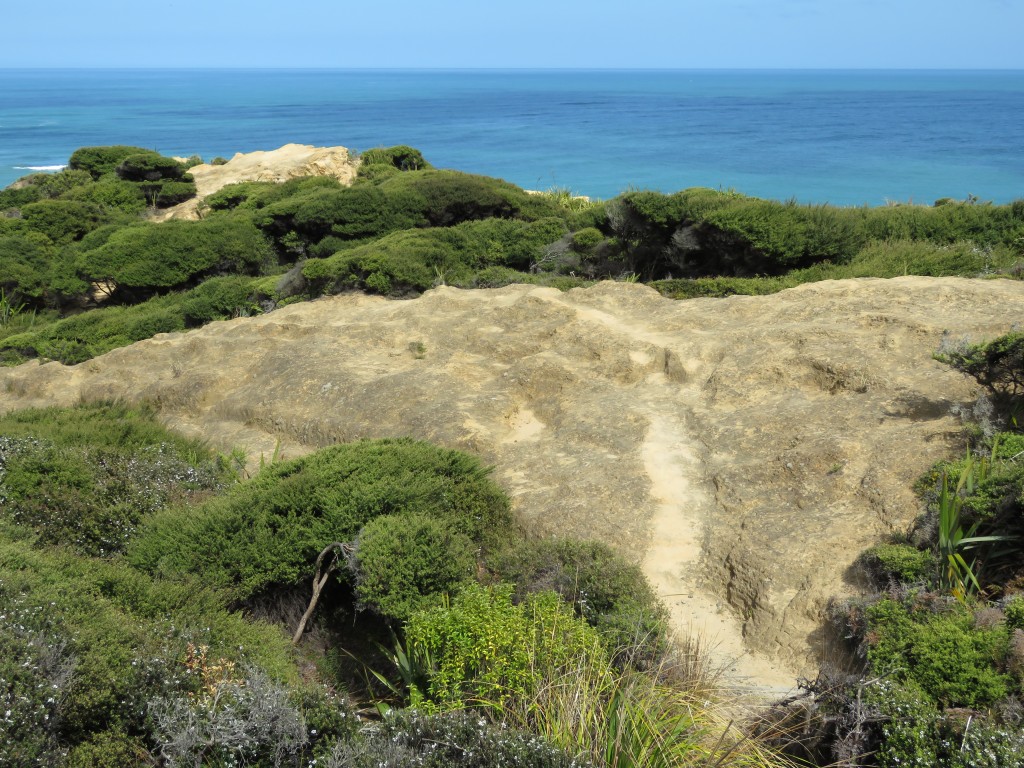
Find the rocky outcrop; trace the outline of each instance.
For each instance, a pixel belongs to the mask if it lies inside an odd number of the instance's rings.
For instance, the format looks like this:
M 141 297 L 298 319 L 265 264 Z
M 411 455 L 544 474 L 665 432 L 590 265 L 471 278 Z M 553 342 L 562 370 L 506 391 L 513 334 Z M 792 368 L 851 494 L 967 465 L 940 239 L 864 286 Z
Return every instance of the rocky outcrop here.
M 601 538 L 642 563 L 682 629 L 701 630 L 736 673 L 766 685 L 787 686 L 825 653 L 819 619 L 828 596 L 851 592 L 850 567 L 861 550 L 911 522 L 919 510 L 911 485 L 933 462 L 961 451 L 961 417 L 980 395 L 974 382 L 931 358 L 945 338 L 982 340 L 1003 333 L 1024 314 L 1024 282 L 911 277 L 816 283 L 770 296 L 670 301 L 643 285 L 608 283 L 569 292 L 526 286 L 472 292 L 440 287 L 413 301 L 392 301 L 353 293 L 290 306 L 261 317 L 219 322 L 189 333 L 162 335 L 70 368 L 53 363 L 0 370 L 4 409 L 110 397 L 151 400 L 171 425 L 221 446 L 244 445 L 254 460 L 271 455 L 278 441 L 285 456 L 361 437 L 410 435 L 481 454 L 512 496 L 517 514 L 536 535 L 566 533 Z
M 324 176 L 338 179 L 342 184 L 349 185 L 354 181 L 359 162 L 357 158 L 353 158 L 345 147 L 318 147 L 296 144 L 287 144 L 275 150 L 246 153 L 237 153 L 224 165 L 201 164 L 188 170 L 194 177 L 197 189 L 196 197 L 159 213 L 153 220 L 182 219 L 196 219 L 203 199 L 229 184 L 250 181 L 282 182 L 295 178 L 309 176 Z

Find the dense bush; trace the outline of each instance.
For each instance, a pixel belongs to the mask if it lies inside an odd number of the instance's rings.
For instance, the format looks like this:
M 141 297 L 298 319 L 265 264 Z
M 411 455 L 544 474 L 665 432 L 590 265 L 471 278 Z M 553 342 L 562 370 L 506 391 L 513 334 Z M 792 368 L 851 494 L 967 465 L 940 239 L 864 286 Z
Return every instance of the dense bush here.
M 420 514 L 400 513 L 378 517 L 365 524 L 359 534 L 355 551 L 356 594 L 361 604 L 392 620 L 404 621 L 430 597 L 449 591 L 458 584 L 473 577 L 476 547 L 470 538 L 457 530 L 451 522 Z
M 112 172 L 129 156 L 143 154 L 157 154 L 140 147 L 120 145 L 112 146 L 84 147 L 77 150 L 71 155 L 69 162 L 69 169 L 86 171 L 95 179 Z
M 101 246 L 83 252 L 78 262 L 78 269 L 82 276 L 90 280 L 113 280 L 119 289 L 140 289 L 143 294 L 169 288 L 182 287 L 203 277 L 236 272 L 255 274 L 266 268 L 273 260 L 271 249 L 258 230 L 245 217 L 223 216 L 197 221 L 171 221 L 160 224 L 145 224 L 128 227 L 112 232 Z
M 511 547 L 490 557 L 487 564 L 497 577 L 516 585 L 515 599 L 520 600 L 537 591 L 553 590 L 601 633 L 607 645 L 625 661 L 650 661 L 665 649 L 666 614 L 639 567 L 628 563 L 601 542 L 567 539 L 519 540 Z
M 405 145 L 398 145 L 386 148 L 374 148 L 362 153 L 361 158 L 360 175 L 363 169 L 377 165 L 383 165 L 392 167 L 400 171 L 432 170 L 431 164 L 426 161 L 420 151 Z
M 45 200 L 22 207 L 22 215 L 27 225 L 34 230 L 43 234 L 55 244 L 66 244 L 79 240 L 87 233 L 109 222 L 111 217 L 97 204 L 88 202 L 69 200 Z
M 922 582 L 933 575 L 937 569 L 937 565 L 931 553 L 908 544 L 886 543 L 871 548 L 861 555 L 860 562 L 877 586 L 886 587 L 892 582 L 911 584 Z
M 477 222 L 466 222 L 457 226 L 397 232 L 371 243 L 347 249 L 325 259 L 311 259 L 303 266 L 303 274 L 314 286 L 313 292 L 332 292 L 348 287 L 366 288 L 380 293 L 400 295 L 412 291 L 422 291 L 441 283 L 467 284 L 477 271 L 490 265 L 523 270 L 542 257 L 546 245 L 558 239 L 565 231 L 561 219 L 547 218 L 530 223 L 513 220 L 490 219 Z
M 164 179 L 173 180 L 180 180 L 186 178 L 185 169 L 181 163 L 173 158 L 165 157 L 155 152 L 140 152 L 124 157 L 115 169 L 116 175 L 123 180 L 137 182 L 152 182 Z
M 1002 397 L 1019 398 L 1024 392 L 1024 332 L 1017 331 L 1007 334 L 987 343 L 970 347 L 964 350 L 950 351 L 943 355 L 944 359 L 955 367 L 976 378 L 982 384 Z
M 516 531 L 505 495 L 489 480 L 487 470 L 470 456 L 409 440 L 379 440 L 334 446 L 293 461 L 270 465 L 253 479 L 195 510 L 171 510 L 152 517 L 143 527 L 129 554 L 132 563 L 149 572 L 181 576 L 197 572 L 212 586 L 225 590 L 238 601 L 277 587 L 298 584 L 310 577 L 316 556 L 329 542 L 353 542 L 364 525 L 378 516 L 399 513 L 416 514 L 444 521 L 451 529 L 487 549 L 497 545 Z
M 246 661 L 277 677 L 293 681 L 298 678 L 284 636 L 274 627 L 245 622 L 238 614 L 230 614 L 199 583 L 173 584 L 156 582 L 116 561 L 89 560 L 58 549 L 45 552 L 5 539 L 0 540 L 0 598 L 6 606 L 0 617 L 1 634 L 25 630 L 45 646 L 32 664 L 24 668 L 23 685 L 29 689 L 49 688 L 59 707 L 57 722 L 48 726 L 44 716 L 33 721 L 40 731 L 56 730 L 58 744 L 71 747 L 104 732 L 144 733 L 148 730 L 146 706 L 151 699 L 196 689 L 182 662 L 188 642 L 209 647 L 211 654 L 237 662 Z M 70 666 L 71 674 L 57 689 L 51 688 L 62 665 Z M 45 653 L 56 661 L 47 663 Z
M 110 306 L 78 314 L 43 325 L 38 329 L 26 330 L 0 340 L 0 351 L 18 362 L 36 357 L 54 360 L 69 365 L 77 364 L 111 350 L 150 338 L 157 334 L 184 330 L 186 326 L 180 303 L 180 295 L 159 297 L 134 306 Z
M 151 413 L 118 406 L 102 406 L 22 412 L 0 419 L 0 514 L 16 524 L 33 528 L 40 544 L 67 545 L 88 555 L 110 556 L 123 549 L 142 516 L 221 487 L 219 471 L 196 443 L 185 443 L 156 425 Z
M 133 215 L 141 213 L 147 206 L 147 199 L 141 185 L 123 181 L 115 178 L 106 178 L 91 184 L 75 188 L 66 195 L 67 199 L 80 201 L 95 204 L 106 210 L 117 211 Z
M 534 593 L 520 604 L 512 603 L 512 586 L 483 587 L 470 582 L 457 594 L 440 605 L 413 613 L 405 627 L 409 656 L 413 663 L 430 660 L 424 689 L 411 688 L 410 695 L 414 704 L 453 709 L 476 703 L 500 707 L 508 700 L 533 697 L 542 684 L 555 680 L 566 670 L 590 664 L 607 665 L 605 650 L 596 631 L 573 614 L 572 609 L 551 592 Z
M 33 299 L 41 299 L 49 286 L 49 274 L 53 264 L 57 259 L 57 250 L 46 236 L 37 232 L 21 232 L 4 235 L 0 233 L 0 261 L 3 265 L 3 269 L 0 273 L 0 286 L 11 301 L 15 303 Z
M 1002 625 L 987 627 L 975 626 L 973 614 L 955 603 L 936 613 L 924 606 L 912 604 L 910 608 L 888 597 L 869 606 L 865 609 L 867 656 L 874 672 L 896 681 L 912 680 L 934 701 L 948 707 L 985 707 L 1003 698 L 1011 691 L 1011 678 L 1002 671 L 1005 665 L 1009 639 L 1007 628 Z

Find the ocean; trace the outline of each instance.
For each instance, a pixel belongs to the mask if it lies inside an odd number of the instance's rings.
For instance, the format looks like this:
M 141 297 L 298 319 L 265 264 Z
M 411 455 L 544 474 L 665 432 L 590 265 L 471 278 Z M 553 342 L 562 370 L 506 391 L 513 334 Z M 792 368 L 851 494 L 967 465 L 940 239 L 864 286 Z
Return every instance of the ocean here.
M 293 143 L 341 145 L 358 150 L 402 143 L 419 148 L 433 165 L 503 178 L 530 189 L 564 188 L 605 199 L 632 188 L 672 191 L 694 186 L 732 189 L 760 197 L 848 205 L 901 202 L 930 203 L 943 196 L 1004 202 L 1024 197 L 1024 71 L 607 71 L 173 70 L 0 70 L 0 188 L 35 169 L 60 167 L 77 146 L 132 143 L 172 155 L 224 156 Z

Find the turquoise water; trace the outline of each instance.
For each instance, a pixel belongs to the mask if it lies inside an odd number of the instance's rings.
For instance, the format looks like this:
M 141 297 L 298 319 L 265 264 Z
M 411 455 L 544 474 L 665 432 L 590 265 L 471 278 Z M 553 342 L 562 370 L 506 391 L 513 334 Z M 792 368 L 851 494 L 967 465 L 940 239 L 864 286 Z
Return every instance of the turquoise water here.
M 149 146 L 166 154 L 214 156 L 276 147 L 289 142 L 366 148 L 401 143 L 417 146 L 435 165 L 505 178 L 527 188 L 569 187 L 576 192 L 606 199 L 632 186 L 670 191 L 692 186 L 733 188 L 757 196 L 839 204 L 882 204 L 887 200 L 924 202 L 972 194 L 998 203 L 1024 197 L 1024 71 L 574 71 L 0 70 L 0 187 L 38 167 L 61 165 L 78 146 L 121 143 Z

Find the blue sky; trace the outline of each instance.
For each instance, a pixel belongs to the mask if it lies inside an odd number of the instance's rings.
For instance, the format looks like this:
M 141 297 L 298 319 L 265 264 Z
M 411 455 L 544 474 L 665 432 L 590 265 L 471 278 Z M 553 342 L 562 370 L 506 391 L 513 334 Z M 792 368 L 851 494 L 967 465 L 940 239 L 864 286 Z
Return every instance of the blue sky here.
M 9 0 L 4 11 L 0 67 L 343 67 L 445 68 L 450 67 L 697 68 L 1024 68 L 1024 0 L 604 0 L 518 0 L 512 3 L 461 0 L 348 2 L 344 0 L 169 0 L 157 3 L 122 0 Z

